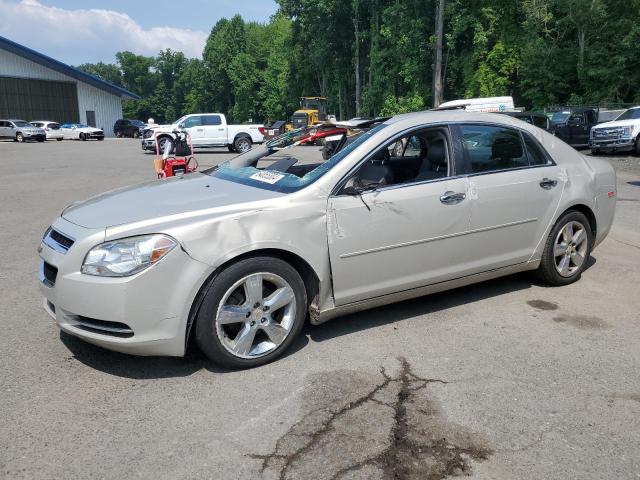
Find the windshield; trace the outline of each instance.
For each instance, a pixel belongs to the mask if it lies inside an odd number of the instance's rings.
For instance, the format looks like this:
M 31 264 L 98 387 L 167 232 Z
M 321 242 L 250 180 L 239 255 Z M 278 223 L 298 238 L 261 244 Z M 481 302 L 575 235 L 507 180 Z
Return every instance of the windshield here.
M 323 158 L 322 151 L 316 147 L 300 145 L 299 141 L 307 135 L 305 129 L 299 129 L 285 134 L 261 146 L 205 172 L 211 176 L 259 188 L 286 193 L 297 191 L 311 184 L 323 175 L 365 141 L 387 125 L 382 124 L 362 134 L 355 140 L 327 160 Z
M 16 127 L 32 127 L 34 126 L 25 121 L 15 121 L 13 122 Z
M 142 127 L 145 125 L 144 122 L 143 122 L 139 120 L 133 120 L 132 119 L 131 124 L 135 126 Z
M 617 116 L 616 121 L 625 120 L 633 120 L 640 119 L 640 108 L 632 108 L 634 109 L 629 109 L 624 112 L 618 117 Z
M 75 124 L 77 125 L 73 125 L 77 128 L 90 128 L 85 124 Z
M 566 123 L 572 112 L 568 111 L 557 111 L 559 112 L 554 112 L 551 118 L 551 122 L 554 123 Z

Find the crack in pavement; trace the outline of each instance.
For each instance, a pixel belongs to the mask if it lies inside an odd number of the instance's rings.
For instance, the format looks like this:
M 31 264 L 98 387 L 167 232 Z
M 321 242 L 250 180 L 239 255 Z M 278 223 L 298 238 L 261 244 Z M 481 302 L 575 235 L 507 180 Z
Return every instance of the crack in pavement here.
M 250 454 L 246 456 L 261 461 L 261 475 L 270 474 L 279 480 L 308 478 L 334 480 L 358 478 L 366 472 L 367 478 L 394 479 L 438 479 L 469 472 L 473 461 L 485 461 L 493 452 L 486 439 L 475 433 L 448 421 L 436 403 L 428 395 L 428 386 L 434 383 L 447 384 L 445 380 L 421 378 L 414 373 L 407 359 L 399 358 L 401 372 L 395 377 L 389 376 L 383 367 L 380 371 L 382 379 L 362 378 L 362 374 L 347 371 L 331 372 L 320 377 L 308 391 L 308 404 L 320 403 L 278 439 L 272 452 L 267 455 Z M 344 402 L 344 398 L 358 391 L 364 385 L 364 392 L 336 408 L 335 402 Z M 328 395 L 329 405 L 322 405 Z

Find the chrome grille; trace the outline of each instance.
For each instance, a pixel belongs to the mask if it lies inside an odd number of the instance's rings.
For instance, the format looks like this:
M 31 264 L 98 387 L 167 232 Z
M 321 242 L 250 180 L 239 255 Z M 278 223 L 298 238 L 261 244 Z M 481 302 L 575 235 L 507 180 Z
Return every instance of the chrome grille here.
M 593 135 L 594 139 L 599 140 L 616 140 L 628 137 L 627 130 L 621 127 L 614 127 L 611 128 L 594 129 Z
M 146 139 L 151 138 L 153 135 L 153 130 L 149 129 L 145 129 L 143 132 L 143 138 Z
M 43 239 L 43 243 L 58 252 L 64 254 L 72 247 L 74 243 L 74 239 L 50 227 L 45 233 Z

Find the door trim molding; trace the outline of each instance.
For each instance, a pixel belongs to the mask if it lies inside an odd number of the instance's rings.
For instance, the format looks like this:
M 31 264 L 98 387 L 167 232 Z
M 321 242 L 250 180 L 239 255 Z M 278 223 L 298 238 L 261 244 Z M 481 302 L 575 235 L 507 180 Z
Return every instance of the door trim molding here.
M 525 271 L 538 269 L 540 263 L 539 259 L 499 268 L 433 284 L 371 298 L 343 305 L 330 307 L 321 311 L 310 309 L 311 324 L 318 325 L 324 323 L 337 317 L 387 305 L 428 295 L 485 281 Z
M 504 224 L 487 227 L 456 233 L 435 237 L 396 244 L 343 254 L 338 257 L 340 258 L 349 258 L 372 253 L 422 244 L 472 234 L 515 226 L 535 222 L 539 219 L 536 218 L 532 218 L 519 221 L 506 223 Z

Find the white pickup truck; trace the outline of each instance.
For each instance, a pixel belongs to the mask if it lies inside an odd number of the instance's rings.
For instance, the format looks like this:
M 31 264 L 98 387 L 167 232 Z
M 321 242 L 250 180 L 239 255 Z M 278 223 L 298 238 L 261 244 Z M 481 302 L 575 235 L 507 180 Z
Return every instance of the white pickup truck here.
M 591 129 L 589 140 L 589 146 L 595 155 L 601 152 L 630 151 L 635 151 L 636 154 L 640 155 L 640 106 L 636 106 L 625 111 L 614 120 L 609 122 L 598 124 Z
M 156 137 L 162 152 L 167 141 L 173 141 L 175 137 L 174 131 L 178 129 L 185 129 L 190 134 L 194 148 L 227 147 L 232 152 L 243 153 L 251 149 L 253 144 L 262 143 L 264 139 L 264 126 L 254 124 L 246 125 L 228 125 L 224 114 L 216 113 L 200 113 L 186 115 L 170 125 L 162 125 L 144 129 L 142 137 L 142 150 L 156 150 Z

